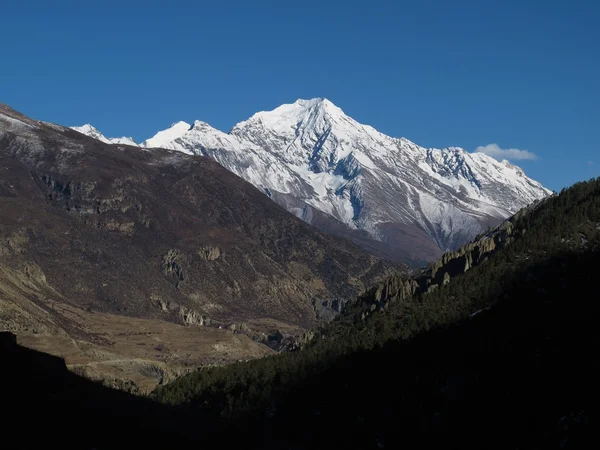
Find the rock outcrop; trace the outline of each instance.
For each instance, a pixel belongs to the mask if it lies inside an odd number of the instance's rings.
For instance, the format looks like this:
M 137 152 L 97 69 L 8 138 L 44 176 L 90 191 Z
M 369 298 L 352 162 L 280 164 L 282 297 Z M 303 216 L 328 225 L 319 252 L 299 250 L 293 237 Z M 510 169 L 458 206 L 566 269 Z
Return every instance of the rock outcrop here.
M 163 257 L 163 271 L 167 276 L 171 276 L 179 282 L 185 280 L 185 275 L 184 270 L 182 266 L 185 257 L 180 251 L 171 249 Z
M 220 248 L 216 246 L 205 246 L 201 248 L 197 252 L 199 256 L 207 261 L 212 261 L 216 260 L 220 257 L 222 253 Z
M 402 275 L 394 276 L 377 285 L 363 295 L 358 298 L 357 304 L 361 320 L 365 320 L 371 312 L 384 308 L 389 302 L 393 302 L 408 298 L 416 294 L 433 292 L 441 286 L 450 283 L 453 278 L 460 275 L 485 262 L 487 258 L 497 251 L 511 244 L 518 236 L 526 233 L 526 228 L 516 228 L 515 223 L 521 218 L 539 206 L 544 201 L 535 203 L 529 207 L 521 209 L 518 213 L 482 235 L 476 237 L 474 241 L 463 246 L 455 251 L 447 252 L 437 261 L 424 270 L 411 277 Z
M 527 209 L 523 209 L 516 215 L 505 221 L 496 227 L 490 230 L 482 236 L 477 236 L 474 241 L 463 246 L 455 251 L 447 252 L 426 271 L 424 277 L 428 285 L 435 284 L 435 285 L 446 284 L 451 278 L 466 272 L 472 268 L 482 263 L 492 254 L 498 250 L 510 244 L 515 237 L 527 231 L 523 229 L 515 229 L 514 222 L 521 216 L 526 213 Z

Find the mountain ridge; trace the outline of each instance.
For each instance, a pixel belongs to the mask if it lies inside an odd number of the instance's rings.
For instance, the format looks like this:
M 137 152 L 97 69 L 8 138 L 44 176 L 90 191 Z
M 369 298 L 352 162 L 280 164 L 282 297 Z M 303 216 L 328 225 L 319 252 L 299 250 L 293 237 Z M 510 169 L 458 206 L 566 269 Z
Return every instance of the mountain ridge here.
M 273 351 L 285 337 L 300 335 L 338 312 L 342 304 L 397 267 L 366 252 L 353 243 L 321 232 L 294 217 L 252 186 L 211 159 L 194 157 L 170 150 L 151 151 L 127 145 L 111 145 L 62 126 L 36 121 L 0 104 L 0 329 L 10 330 L 33 347 L 68 355 L 67 363 L 80 369 L 132 380 L 145 389 L 189 367 L 263 356 Z
M 98 129 L 89 124 L 84 125 L 79 127 L 70 127 L 74 130 L 105 143 L 110 144 L 118 144 L 136 146 L 141 146 L 136 143 L 134 139 L 130 137 L 110 138 L 105 137 Z
M 412 262 L 417 265 L 434 260 L 445 251 L 456 249 L 490 226 L 494 226 L 523 207 L 550 194 L 541 184 L 527 177 L 522 169 L 506 161 L 498 161 L 482 153 L 470 153 L 459 147 L 440 149 L 424 148 L 405 138 L 393 138 L 356 121 L 327 99 L 317 98 L 282 105 L 271 111 L 260 111 L 236 125 L 227 133 L 217 130 L 205 122 L 196 121 L 191 125 L 183 121 L 145 141 L 142 146 L 158 147 L 209 157 L 255 186 L 290 212 L 321 229 L 343 235 L 364 246 L 387 247 L 392 259 Z M 319 220 L 314 219 L 315 212 L 322 213 Z M 343 231 L 334 222 L 343 224 Z

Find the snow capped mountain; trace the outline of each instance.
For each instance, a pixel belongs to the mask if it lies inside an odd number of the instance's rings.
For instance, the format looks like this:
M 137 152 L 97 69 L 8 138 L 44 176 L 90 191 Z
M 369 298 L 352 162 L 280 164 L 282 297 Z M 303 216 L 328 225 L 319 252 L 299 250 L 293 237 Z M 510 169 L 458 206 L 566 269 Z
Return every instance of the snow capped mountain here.
M 89 124 L 84 125 L 79 127 L 69 127 L 72 129 L 88 136 L 109 144 L 117 144 L 135 146 L 140 146 L 133 139 L 129 137 L 111 138 L 107 138 L 99 131 L 95 128 Z
M 113 144 L 119 144 L 124 145 L 137 146 L 141 146 L 135 142 L 132 137 L 121 137 L 119 138 L 108 138 L 109 142 Z
M 500 162 L 482 153 L 469 153 L 460 148 L 432 149 L 423 148 L 404 138 L 392 138 L 354 120 L 327 99 L 317 98 L 283 105 L 271 111 L 258 112 L 249 119 L 238 124 L 227 134 L 197 120 L 193 125 L 180 122 L 143 143 L 143 147 L 160 147 L 213 158 L 225 167 L 256 186 L 278 203 L 304 220 L 328 231 L 348 237 L 370 249 L 392 258 L 415 262 L 433 260 L 445 250 L 456 248 L 490 226 L 496 224 L 521 208 L 550 194 L 541 184 L 527 177 L 520 168 L 505 161 Z
M 141 144 L 142 147 L 149 148 L 169 148 L 164 146 L 181 137 L 189 130 L 191 126 L 185 122 L 182 121 L 175 123 L 168 129 L 159 132 L 154 136 L 152 138 L 148 139 Z

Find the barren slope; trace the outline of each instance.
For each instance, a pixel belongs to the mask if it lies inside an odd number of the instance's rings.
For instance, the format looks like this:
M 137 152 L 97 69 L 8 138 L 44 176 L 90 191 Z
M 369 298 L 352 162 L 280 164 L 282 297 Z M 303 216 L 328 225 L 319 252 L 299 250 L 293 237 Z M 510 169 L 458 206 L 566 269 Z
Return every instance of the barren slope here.
M 298 333 L 315 325 L 329 309 L 338 307 L 390 271 L 391 266 L 370 255 L 349 242 L 323 234 L 280 208 L 255 188 L 211 160 L 164 150 L 148 151 L 134 147 L 103 143 L 66 128 L 34 121 L 6 107 L 0 107 L 0 327 L 22 333 L 36 332 L 113 346 L 118 354 L 122 321 L 109 319 L 114 315 L 199 327 L 212 327 L 211 338 L 204 334 L 197 339 L 222 339 L 215 332 L 233 325 L 251 337 L 281 329 Z M 269 349 L 255 349 L 255 343 L 238 340 L 231 357 L 258 356 Z M 157 327 L 131 320 L 132 334 Z M 124 351 L 125 355 L 137 359 L 137 352 Z M 170 345 L 171 352 L 178 353 L 177 343 Z

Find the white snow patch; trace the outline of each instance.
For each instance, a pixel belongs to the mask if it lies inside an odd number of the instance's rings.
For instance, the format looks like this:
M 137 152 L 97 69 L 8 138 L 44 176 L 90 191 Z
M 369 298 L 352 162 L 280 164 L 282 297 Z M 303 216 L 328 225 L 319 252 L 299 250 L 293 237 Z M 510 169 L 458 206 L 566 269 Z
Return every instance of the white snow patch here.
M 168 144 L 177 139 L 183 136 L 191 127 L 191 125 L 185 122 L 182 121 L 175 123 L 169 128 L 165 130 L 159 132 L 155 134 L 152 138 L 148 139 L 141 144 L 142 147 L 151 148 L 169 148 Z
M 0 119 L 4 120 L 6 122 L 10 125 L 16 128 L 34 128 L 33 126 L 13 117 L 0 113 Z

